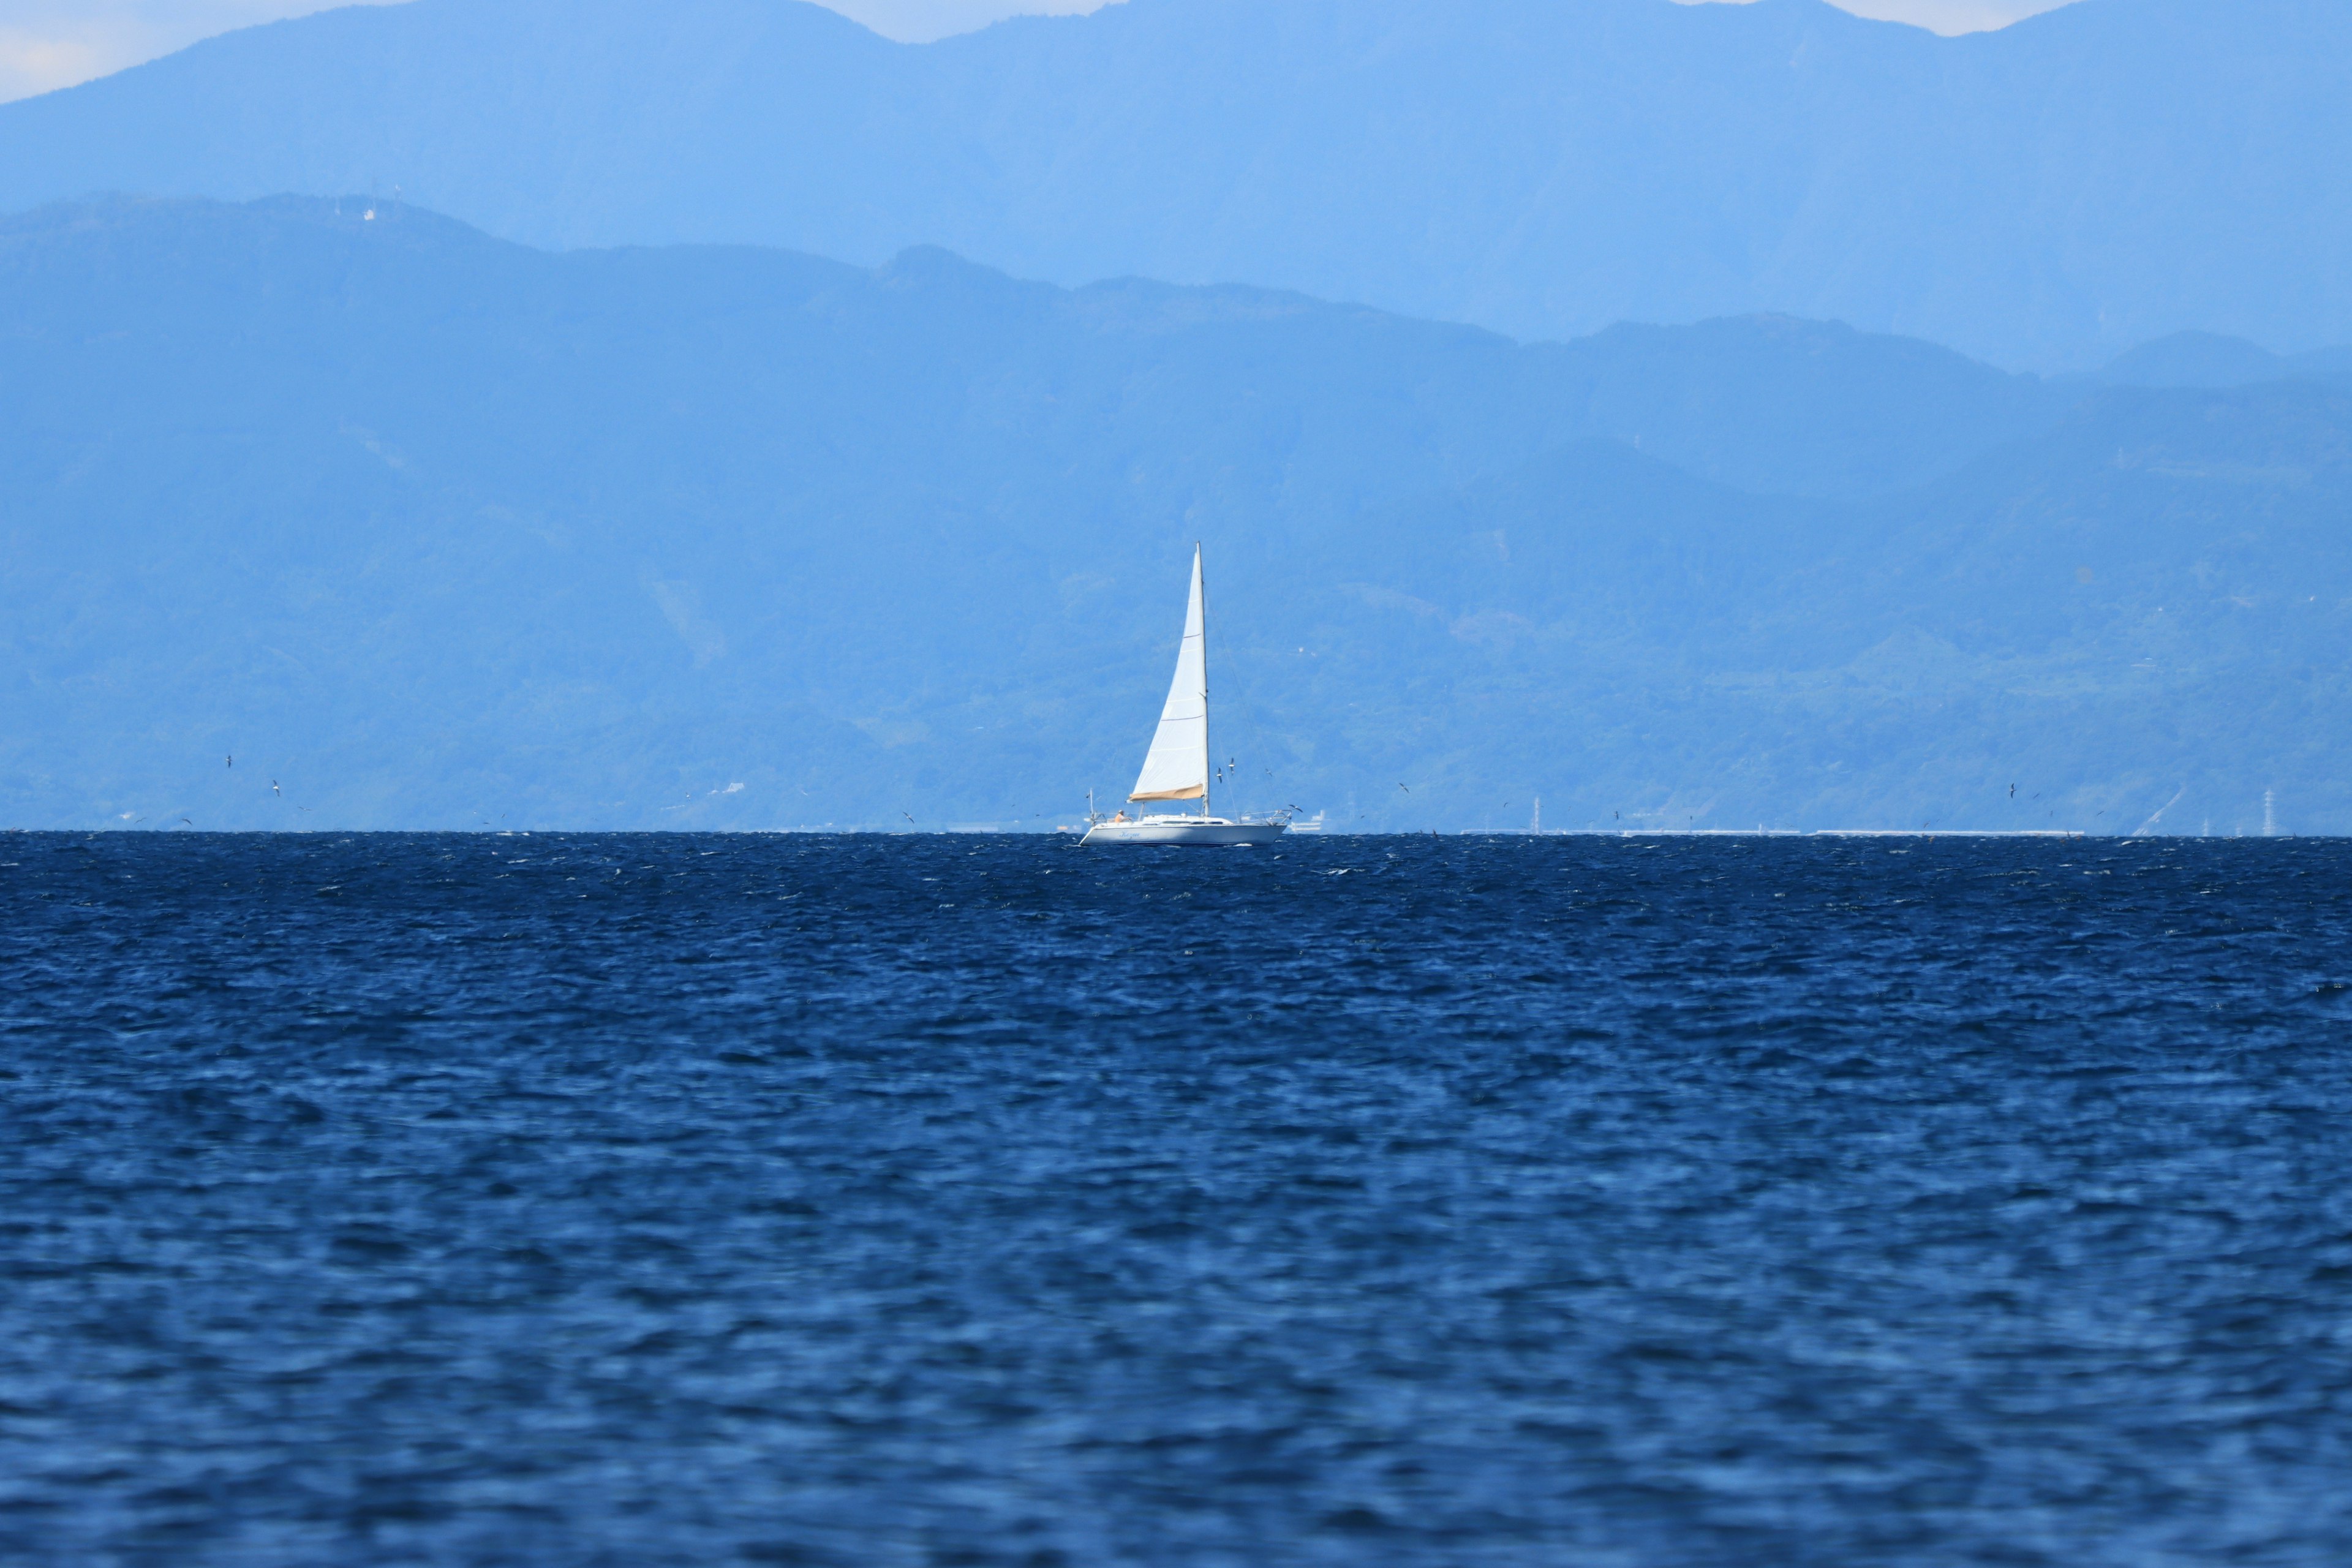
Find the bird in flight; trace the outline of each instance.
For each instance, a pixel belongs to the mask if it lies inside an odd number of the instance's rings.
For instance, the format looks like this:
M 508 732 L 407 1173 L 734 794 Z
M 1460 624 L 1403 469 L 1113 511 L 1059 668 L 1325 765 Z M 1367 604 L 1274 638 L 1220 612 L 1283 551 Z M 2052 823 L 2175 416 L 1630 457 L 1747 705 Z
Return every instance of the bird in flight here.
M 1400 782 L 1399 788 L 1406 793 L 1410 794 L 1409 786 Z
M 282 798 L 282 791 L 279 786 L 278 781 L 273 779 L 271 782 L 272 792 Z

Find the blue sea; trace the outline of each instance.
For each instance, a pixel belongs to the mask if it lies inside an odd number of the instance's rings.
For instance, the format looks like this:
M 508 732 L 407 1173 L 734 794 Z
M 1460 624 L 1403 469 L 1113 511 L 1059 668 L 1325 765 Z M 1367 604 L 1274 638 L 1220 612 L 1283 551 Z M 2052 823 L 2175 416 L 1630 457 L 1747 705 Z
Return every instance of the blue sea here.
M 1097 851 L 1045 837 L 11 835 L 0 836 L 0 1550 L 10 1564 L 1168 1565 L 1171 1568 L 2055 1564 L 2076 1568 L 2352 1563 L 2352 844 L 2326 841 L 1330 837 L 1256 851 Z

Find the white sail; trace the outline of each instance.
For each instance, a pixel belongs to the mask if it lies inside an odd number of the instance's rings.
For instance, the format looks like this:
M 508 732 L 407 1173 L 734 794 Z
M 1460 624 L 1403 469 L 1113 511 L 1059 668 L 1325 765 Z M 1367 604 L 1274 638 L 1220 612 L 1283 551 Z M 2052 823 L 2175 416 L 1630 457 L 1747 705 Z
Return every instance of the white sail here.
M 1196 546 L 1185 626 L 1171 689 L 1153 741 L 1130 800 L 1137 802 L 1207 799 L 1210 774 L 1203 593 L 1200 552 Z

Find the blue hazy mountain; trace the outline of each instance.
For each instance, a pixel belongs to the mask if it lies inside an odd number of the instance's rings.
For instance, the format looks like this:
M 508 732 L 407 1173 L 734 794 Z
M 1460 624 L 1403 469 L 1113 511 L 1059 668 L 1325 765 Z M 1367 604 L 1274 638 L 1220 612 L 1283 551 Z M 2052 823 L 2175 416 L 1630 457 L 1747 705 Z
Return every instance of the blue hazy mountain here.
M 2122 354 L 2083 380 L 2098 384 L 2156 387 L 2225 387 L 2249 385 L 2270 381 L 2303 379 L 2352 383 L 2352 350 L 2333 347 L 2294 355 L 2279 355 L 2246 340 L 2198 331 L 2183 331 L 2144 344 Z
M 1549 346 L 1267 291 L 1118 281 L 1065 291 L 921 249 L 874 269 L 751 247 L 536 252 L 409 207 L 287 198 L 247 205 L 144 201 L 56 207 L 0 224 L 0 817 L 17 824 L 732 826 L 1053 821 L 1129 785 L 1165 688 L 1192 542 L 1208 548 L 1219 751 L 1239 762 L 1234 805 L 1300 804 L 1360 826 L 1524 826 L 1538 795 L 1549 824 L 2136 826 L 2178 795 L 2165 826 L 2252 826 L 2272 787 L 2286 826 L 2352 828 L 2336 738 L 2352 731 L 2342 653 L 2352 604 L 2352 390 L 2314 375 L 2217 389 L 2044 384 L 1914 342 L 1776 317 L 1614 331 Z
M 393 190 L 504 237 L 551 247 L 758 242 L 873 264 L 922 244 L 1066 285 L 1120 275 L 1281 287 L 1544 339 L 1633 321 L 1676 322 L 1776 310 L 1945 342 L 2001 364 L 2077 370 L 2175 331 L 2235 334 L 2287 353 L 2352 340 L 2339 258 L 2352 250 L 2352 7 L 2338 0 L 2085 0 L 1995 33 L 1947 39 L 1802 0 L 1686 5 L 1657 0 L 1134 0 L 1079 18 L 1025 18 L 929 46 L 898 46 L 798 0 L 415 0 L 250 28 L 101 81 L 0 109 L 0 211 L 107 191 L 236 197 Z

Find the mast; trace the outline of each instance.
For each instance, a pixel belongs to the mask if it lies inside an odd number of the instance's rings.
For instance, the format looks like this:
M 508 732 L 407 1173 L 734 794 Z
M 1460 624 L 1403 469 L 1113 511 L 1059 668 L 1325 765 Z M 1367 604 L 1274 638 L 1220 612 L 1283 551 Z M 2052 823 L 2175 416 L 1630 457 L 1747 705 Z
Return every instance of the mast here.
M 1211 790 L 1215 770 L 1208 698 L 1207 651 L 1205 573 L 1202 564 L 1203 552 L 1201 542 L 1196 541 L 1195 569 L 1200 577 L 1202 601 L 1201 697 L 1202 711 L 1202 744 L 1206 763 L 1202 789 L 1202 815 L 1205 819 L 1213 816 Z

